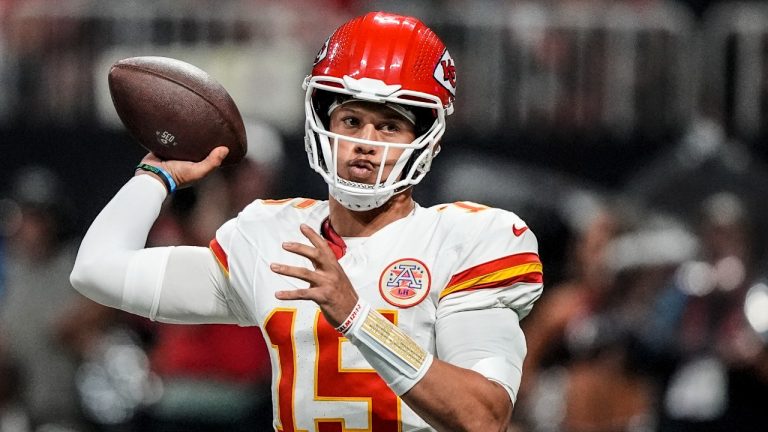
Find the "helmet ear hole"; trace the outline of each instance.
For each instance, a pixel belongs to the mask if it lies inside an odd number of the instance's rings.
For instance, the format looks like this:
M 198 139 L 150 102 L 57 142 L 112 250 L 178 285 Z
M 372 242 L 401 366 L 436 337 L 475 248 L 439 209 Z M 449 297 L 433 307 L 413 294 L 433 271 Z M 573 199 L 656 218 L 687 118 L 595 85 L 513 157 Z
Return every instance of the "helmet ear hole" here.
M 329 108 L 338 95 L 338 94 L 323 90 L 315 89 L 312 101 L 313 108 L 320 120 L 323 126 L 326 130 L 330 130 L 330 117 Z
M 420 107 L 414 107 L 410 109 L 416 115 L 415 131 L 417 137 L 421 136 L 427 133 L 432 126 L 435 122 L 437 115 L 433 109 Z

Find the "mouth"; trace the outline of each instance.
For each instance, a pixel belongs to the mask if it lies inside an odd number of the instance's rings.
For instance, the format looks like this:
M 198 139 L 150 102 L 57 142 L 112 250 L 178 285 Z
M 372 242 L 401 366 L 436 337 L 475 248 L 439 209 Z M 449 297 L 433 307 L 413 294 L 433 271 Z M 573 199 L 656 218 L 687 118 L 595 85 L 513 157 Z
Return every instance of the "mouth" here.
M 374 164 L 370 161 L 365 159 L 357 159 L 348 163 L 348 169 L 350 174 L 351 180 L 363 182 L 371 177 L 371 175 L 375 174 L 375 168 Z

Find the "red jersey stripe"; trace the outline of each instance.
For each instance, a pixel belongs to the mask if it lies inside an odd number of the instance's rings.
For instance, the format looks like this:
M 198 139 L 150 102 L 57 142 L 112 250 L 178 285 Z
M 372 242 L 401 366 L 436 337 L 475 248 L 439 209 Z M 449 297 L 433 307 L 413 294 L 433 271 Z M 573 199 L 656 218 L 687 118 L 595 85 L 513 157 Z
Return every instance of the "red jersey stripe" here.
M 209 243 L 209 247 L 216 259 L 219 264 L 228 276 L 229 274 L 228 258 L 225 252 L 221 246 L 215 238 Z
M 522 264 L 533 263 L 540 263 L 539 256 L 534 253 L 521 253 L 504 257 L 475 266 L 453 276 L 447 285 L 449 287 L 462 283 L 480 276 Z
M 450 292 L 444 292 L 441 294 L 441 298 L 445 295 L 459 291 L 469 291 L 478 289 L 503 287 L 512 285 L 516 283 L 542 283 L 543 281 L 542 273 L 538 272 L 531 272 L 514 277 L 481 283 L 463 288 L 459 289 L 454 289 Z
M 539 282 L 543 280 L 541 263 L 537 254 L 531 253 L 523 253 L 500 258 L 468 269 L 453 276 L 441 294 L 441 298 L 448 294 L 458 291 L 469 289 L 475 289 L 507 286 L 519 282 Z

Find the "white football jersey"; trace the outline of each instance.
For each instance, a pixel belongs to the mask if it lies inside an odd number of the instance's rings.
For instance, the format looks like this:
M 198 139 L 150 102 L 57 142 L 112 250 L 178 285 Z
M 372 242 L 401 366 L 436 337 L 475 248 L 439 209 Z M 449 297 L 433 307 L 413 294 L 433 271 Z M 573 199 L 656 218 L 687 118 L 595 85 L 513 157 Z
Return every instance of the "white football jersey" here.
M 435 355 L 435 324 L 440 318 L 459 311 L 508 306 L 524 318 L 542 291 L 542 270 L 535 237 L 520 218 L 513 213 L 467 202 L 439 205 L 427 208 L 417 206 L 412 214 L 389 225 L 369 237 L 344 240 L 339 238 L 328 225 L 328 202 L 298 198 L 286 200 L 259 200 L 246 207 L 240 215 L 222 226 L 211 243 L 211 248 L 228 275 L 233 292 L 226 298 L 242 325 L 257 325 L 262 329 L 270 351 L 273 369 L 273 392 L 275 427 L 282 431 L 343 431 L 406 432 L 432 429 L 390 390 L 352 344 L 327 322 L 316 304 L 310 301 L 280 301 L 273 296 L 276 291 L 308 287 L 307 282 L 273 273 L 268 264 L 276 263 L 313 268 L 308 259 L 281 249 L 285 240 L 310 244 L 298 228 L 303 222 L 324 234 L 339 258 L 339 262 L 359 295 L 408 334 L 421 346 Z

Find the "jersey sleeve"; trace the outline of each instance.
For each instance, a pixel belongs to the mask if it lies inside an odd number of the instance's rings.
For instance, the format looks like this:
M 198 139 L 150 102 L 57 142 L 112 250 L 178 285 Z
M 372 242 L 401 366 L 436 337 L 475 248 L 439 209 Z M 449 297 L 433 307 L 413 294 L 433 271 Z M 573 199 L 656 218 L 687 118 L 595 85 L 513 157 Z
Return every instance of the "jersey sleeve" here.
M 439 294 L 438 318 L 455 312 L 499 307 L 506 307 L 514 310 L 521 319 L 529 313 L 534 303 L 541 294 L 543 283 L 543 271 L 538 252 L 538 245 L 535 235 L 522 219 L 513 213 L 497 209 L 489 208 L 468 214 L 457 220 L 458 227 L 455 233 L 461 244 L 458 261 L 450 278 Z
M 257 310 L 258 299 L 263 288 L 274 286 L 274 279 L 283 277 L 268 270 L 269 263 L 274 261 L 270 254 L 274 255 L 276 250 L 281 250 L 279 245 L 284 241 L 301 241 L 297 237 L 301 235 L 297 227 L 306 220 L 306 213 L 318 207 L 318 201 L 304 198 L 294 198 L 282 200 L 256 200 L 245 208 L 237 217 L 226 222 L 218 229 L 214 238 L 208 245 L 233 290 L 226 298 L 230 308 L 240 321 L 252 325 L 258 325 Z
M 209 247 L 215 258 L 225 275 L 229 276 L 229 270 L 228 249 L 235 231 L 236 223 L 236 219 L 231 219 L 222 225 L 217 231 L 214 238 L 209 242 Z
M 235 287 L 236 282 L 235 278 L 246 279 L 249 275 L 243 275 L 241 271 L 236 273 L 233 279 L 230 264 L 230 257 L 233 253 L 232 248 L 243 249 L 232 246 L 237 243 L 238 222 L 237 218 L 228 221 L 221 226 L 217 231 L 215 237 L 209 242 L 209 248 L 219 266 L 232 289 L 225 294 L 225 300 L 233 314 L 241 325 L 256 325 L 253 314 L 249 312 L 246 302 Z

